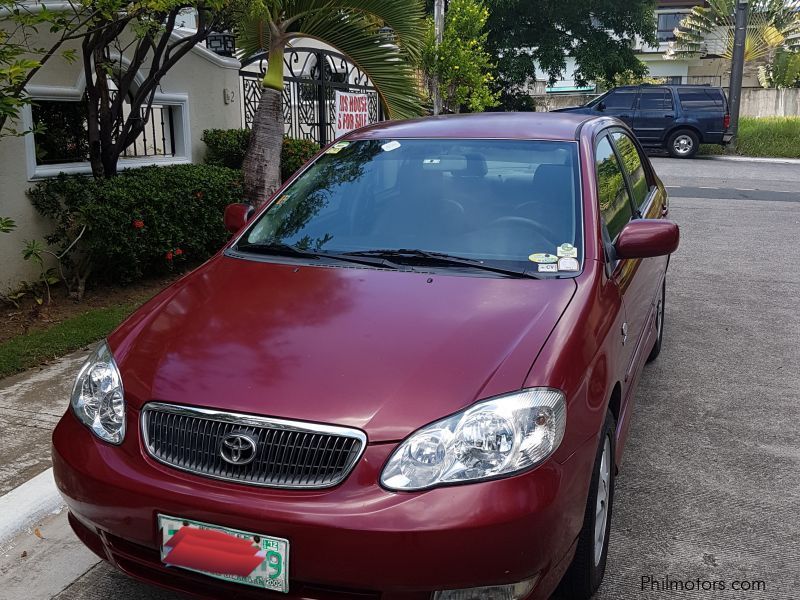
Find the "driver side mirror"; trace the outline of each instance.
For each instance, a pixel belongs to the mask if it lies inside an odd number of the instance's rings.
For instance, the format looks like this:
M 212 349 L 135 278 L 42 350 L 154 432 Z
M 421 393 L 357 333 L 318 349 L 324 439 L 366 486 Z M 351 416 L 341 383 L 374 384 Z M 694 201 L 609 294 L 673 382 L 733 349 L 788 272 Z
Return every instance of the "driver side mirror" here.
M 672 254 L 679 246 L 679 228 L 674 222 L 661 219 L 637 219 L 628 223 L 621 231 L 614 245 L 617 259 L 634 259 L 661 256 Z
M 600 112 L 602 112 L 606 110 L 606 107 L 605 103 L 601 101 L 596 107 L 596 109 Z
M 234 203 L 226 206 L 224 214 L 224 225 L 227 231 L 231 233 L 236 233 L 245 226 L 254 213 L 255 209 L 252 205 L 244 203 Z

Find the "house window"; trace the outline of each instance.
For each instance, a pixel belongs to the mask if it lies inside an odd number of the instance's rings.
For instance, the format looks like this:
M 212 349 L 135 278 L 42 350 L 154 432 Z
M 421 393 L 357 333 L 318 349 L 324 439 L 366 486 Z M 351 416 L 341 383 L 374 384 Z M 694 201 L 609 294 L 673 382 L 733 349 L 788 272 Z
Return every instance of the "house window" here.
M 36 165 L 47 165 L 80 162 L 89 160 L 88 138 L 86 130 L 87 124 L 86 106 L 82 101 L 35 101 L 32 106 L 32 114 L 35 131 L 34 135 L 36 160 Z
M 37 166 L 65 164 L 87 162 L 89 158 L 89 146 L 87 128 L 88 113 L 85 98 L 81 100 L 35 100 L 31 109 L 34 130 L 35 157 Z M 174 113 L 177 109 L 172 106 L 154 103 L 149 117 L 143 131 L 123 153 L 122 158 L 174 157 L 176 154 Z M 126 119 L 130 117 L 130 107 L 127 102 L 122 108 Z
M 685 18 L 687 13 L 662 13 L 657 15 L 658 22 L 657 33 L 657 38 L 659 42 L 667 42 L 675 40 L 674 30 L 680 25 L 681 21 Z

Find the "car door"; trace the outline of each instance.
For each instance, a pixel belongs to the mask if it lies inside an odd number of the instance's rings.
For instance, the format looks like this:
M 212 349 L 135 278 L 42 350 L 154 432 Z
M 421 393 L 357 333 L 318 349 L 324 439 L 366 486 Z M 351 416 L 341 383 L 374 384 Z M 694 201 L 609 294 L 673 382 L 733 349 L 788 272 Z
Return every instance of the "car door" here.
M 612 91 L 604 97 L 602 101 L 594 106 L 599 114 L 618 118 L 631 126 L 634 116 L 634 109 L 639 91 L 638 88 L 619 88 Z
M 631 300 L 630 289 L 635 273 L 636 265 L 634 261 L 616 260 L 612 247 L 624 227 L 633 217 L 632 203 L 625 174 L 615 150 L 609 133 L 605 133 L 596 141 L 595 152 L 599 209 L 602 221 L 602 234 L 608 250 L 606 258 L 611 281 L 615 284 L 620 294 L 626 317 L 618 333 L 622 342 L 620 353 L 621 360 L 620 369 L 614 376 L 624 379 L 634 358 L 635 345 L 634 341 L 637 335 L 636 326 L 628 316 L 628 304 Z
M 671 90 L 667 88 L 657 88 L 643 87 L 640 92 L 632 127 L 638 139 L 645 145 L 654 145 L 659 144 L 664 140 L 666 133 L 673 125 L 676 118 L 675 108 Z
M 666 266 L 666 257 L 625 260 L 618 275 L 624 280 L 621 284 L 627 313 L 632 354 L 625 375 L 626 380 L 633 379 L 637 368 L 641 366 L 650 350 L 648 332 L 655 332 L 654 319 L 657 304 L 661 297 L 661 284 Z M 635 142 L 626 132 L 619 129 L 611 131 L 609 136 L 612 141 L 626 180 L 632 205 L 632 219 L 643 218 L 661 218 L 665 213 L 666 199 L 663 191 L 655 185 L 655 180 L 648 166 L 647 158 Z

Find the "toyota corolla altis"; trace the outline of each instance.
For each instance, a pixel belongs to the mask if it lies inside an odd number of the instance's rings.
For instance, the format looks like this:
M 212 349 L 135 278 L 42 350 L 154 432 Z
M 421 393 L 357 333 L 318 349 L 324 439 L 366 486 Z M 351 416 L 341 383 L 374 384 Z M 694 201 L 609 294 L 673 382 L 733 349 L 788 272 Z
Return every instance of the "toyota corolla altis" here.
M 629 128 L 612 118 L 533 113 L 461 116 L 379 124 L 356 131 L 329 146 L 257 212 L 246 205 L 228 206 L 224 223 L 236 235 L 219 254 L 151 300 L 99 345 L 79 372 L 68 409 L 53 435 L 54 471 L 77 536 L 98 555 L 134 577 L 184 592 L 211 597 L 418 600 L 513 600 L 548 597 L 559 586 L 568 598 L 587 598 L 599 587 L 605 570 L 616 473 L 627 436 L 633 396 L 645 362 L 656 358 L 662 345 L 667 258 L 678 246 L 678 227 L 669 220 L 666 192 Z

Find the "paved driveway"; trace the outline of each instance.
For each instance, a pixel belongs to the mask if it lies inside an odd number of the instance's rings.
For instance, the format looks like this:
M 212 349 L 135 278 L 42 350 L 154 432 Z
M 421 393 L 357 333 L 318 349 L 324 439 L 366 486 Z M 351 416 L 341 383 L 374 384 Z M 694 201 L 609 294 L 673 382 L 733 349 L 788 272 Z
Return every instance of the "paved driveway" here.
M 638 393 L 631 435 L 618 482 L 607 575 L 597 600 L 640 598 L 756 598 L 786 600 L 800 597 L 800 343 L 800 192 L 800 166 L 655 159 L 656 168 L 673 191 L 672 216 L 682 227 L 682 244 L 670 267 L 666 313 L 666 344 L 660 358 L 645 371 Z M 177 596 L 129 580 L 101 563 L 72 581 L 56 598 L 82 600 L 105 598 L 167 600 Z M 742 587 L 766 587 L 759 591 L 733 592 L 735 581 Z M 683 591 L 657 591 L 656 585 L 667 586 Z M 0 567 L 0 594 L 3 598 L 3 571 Z

